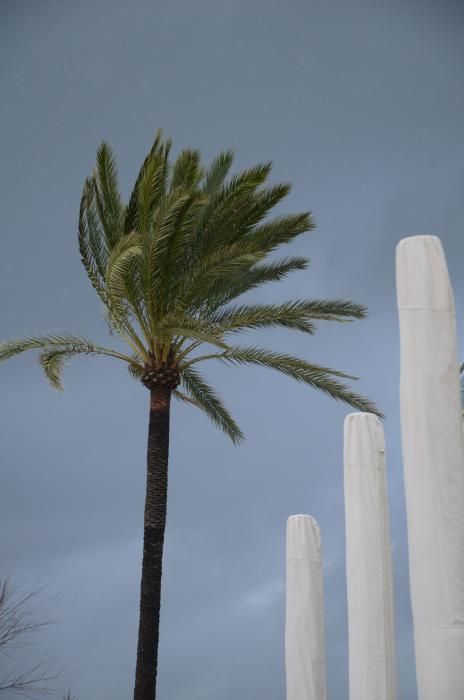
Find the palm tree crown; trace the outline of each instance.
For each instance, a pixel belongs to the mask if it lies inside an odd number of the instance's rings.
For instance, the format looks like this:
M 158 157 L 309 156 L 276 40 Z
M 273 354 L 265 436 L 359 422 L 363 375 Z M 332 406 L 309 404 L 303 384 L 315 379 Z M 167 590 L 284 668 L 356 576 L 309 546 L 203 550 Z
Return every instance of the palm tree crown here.
M 203 361 L 213 360 L 236 365 L 259 365 L 280 371 L 358 409 L 379 413 L 370 401 L 351 390 L 345 382 L 349 375 L 262 347 L 234 345 L 233 337 L 251 329 L 281 327 L 313 334 L 317 320 L 343 321 L 365 317 L 366 308 L 346 300 L 293 300 L 278 304 L 253 304 L 236 302 L 241 295 L 265 283 L 280 280 L 293 271 L 306 269 L 308 261 L 302 257 L 268 258 L 281 246 L 315 227 L 310 212 L 268 217 L 269 213 L 291 191 L 288 184 L 266 185 L 272 166 L 266 162 L 229 177 L 234 154 L 228 150 L 217 156 L 207 168 L 202 166 L 198 150 L 183 149 L 172 164 L 169 159 L 171 143 L 158 132 L 154 143 L 141 168 L 127 206 L 121 201 L 115 157 L 106 142 L 98 150 L 95 172 L 85 181 L 79 214 L 79 249 L 86 273 L 104 305 L 110 329 L 126 341 L 127 353 L 101 346 L 74 335 L 47 335 L 0 343 L 0 361 L 28 350 L 40 350 L 39 361 L 52 386 L 61 389 L 61 373 L 66 360 L 78 354 L 110 356 L 126 362 L 130 373 L 150 389 L 165 387 L 177 398 L 198 406 L 236 442 L 243 434 L 213 389 L 208 385 L 197 369 Z

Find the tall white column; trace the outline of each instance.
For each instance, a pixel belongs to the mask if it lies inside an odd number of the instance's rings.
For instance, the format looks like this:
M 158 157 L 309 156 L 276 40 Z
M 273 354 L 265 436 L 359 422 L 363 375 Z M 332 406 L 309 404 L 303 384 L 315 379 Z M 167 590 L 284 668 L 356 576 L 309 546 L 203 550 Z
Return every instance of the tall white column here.
M 287 700 L 327 700 L 326 683 L 323 598 L 322 565 L 322 552 L 320 532 L 317 522 L 310 515 L 293 515 L 287 519 L 286 566 L 286 619 L 285 644 Z
M 400 387 L 402 439 L 408 527 L 411 599 L 413 613 L 419 700 L 456 700 L 464 697 L 464 446 L 462 425 L 454 301 L 445 258 L 440 240 L 433 236 L 415 236 L 401 241 L 397 248 L 397 287 L 400 325 L 401 359 L 401 378 Z
M 387 488 L 385 465 L 385 447 L 382 423 L 375 415 L 367 413 L 353 413 L 346 417 L 344 427 L 344 473 L 346 544 L 349 644 L 349 676 L 350 700 L 397 700 L 397 691 L 394 628 L 393 588 Z

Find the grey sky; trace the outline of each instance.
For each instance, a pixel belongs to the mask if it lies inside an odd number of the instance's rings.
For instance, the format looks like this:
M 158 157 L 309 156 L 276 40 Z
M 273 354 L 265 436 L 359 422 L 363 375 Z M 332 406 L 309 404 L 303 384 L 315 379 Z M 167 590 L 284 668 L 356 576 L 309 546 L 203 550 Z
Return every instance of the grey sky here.
M 276 331 L 264 339 L 275 346 L 362 376 L 358 386 L 385 410 L 402 700 L 415 700 L 398 409 L 398 336 L 394 282 L 394 247 L 401 236 L 428 232 L 442 237 L 453 280 L 461 332 L 464 288 L 463 275 L 464 163 L 463 10 L 459 1 L 284 0 L 56 1 L 0 1 L 0 160 L 2 248 L 0 263 L 1 338 L 52 330 L 68 330 L 105 340 L 106 332 L 98 302 L 81 266 L 76 245 L 76 221 L 81 188 L 102 138 L 116 149 L 125 196 L 158 126 L 173 137 L 175 147 L 198 146 L 207 160 L 223 147 L 235 147 L 238 167 L 272 158 L 275 179 L 294 183 L 287 210 L 312 209 L 319 226 L 316 232 L 298 241 L 292 248 L 311 257 L 311 268 L 279 286 L 260 291 L 260 298 L 347 296 L 370 306 L 370 320 L 346 326 L 324 326 L 313 339 Z M 284 533 L 286 516 L 296 512 L 310 512 L 321 524 L 324 545 L 328 672 L 330 700 L 347 698 L 347 651 L 342 464 L 342 424 L 347 408 L 267 371 L 234 371 L 216 367 L 208 372 L 247 434 L 247 442 L 237 449 L 190 407 L 174 407 L 171 469 L 160 653 L 159 696 L 164 700 L 280 700 L 284 695 Z M 118 365 L 97 359 L 73 363 L 66 373 L 64 394 L 51 391 L 31 355 L 0 367 L 1 574 L 47 583 L 46 609 L 59 621 L 42 639 L 66 670 L 64 681 L 81 700 L 123 700 L 131 695 L 135 654 L 148 397 Z

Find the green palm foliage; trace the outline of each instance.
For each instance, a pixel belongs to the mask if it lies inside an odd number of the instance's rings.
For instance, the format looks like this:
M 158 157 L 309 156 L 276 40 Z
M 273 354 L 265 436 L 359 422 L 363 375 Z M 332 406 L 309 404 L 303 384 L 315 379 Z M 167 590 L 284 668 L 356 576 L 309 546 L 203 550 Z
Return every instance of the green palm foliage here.
M 225 151 L 204 168 L 198 150 L 183 149 L 172 164 L 169 159 L 171 143 L 159 133 L 139 172 L 128 203 L 124 205 L 119 189 L 116 161 L 110 147 L 104 142 L 98 150 L 95 172 L 85 181 L 79 213 L 79 252 L 87 274 L 105 308 L 109 328 L 127 344 L 126 353 L 97 345 L 86 339 L 72 335 L 47 335 L 0 343 L 0 361 L 29 350 L 39 350 L 39 362 L 53 387 L 60 388 L 63 367 L 73 355 L 105 355 L 125 362 L 133 378 L 141 379 L 150 368 L 156 371 L 168 366 L 179 372 L 181 389 L 173 391 L 175 397 L 201 408 L 236 443 L 243 435 L 221 400 L 200 373 L 201 363 L 214 360 L 231 365 L 256 365 L 273 369 L 361 410 L 378 412 L 371 402 L 350 389 L 346 382 L 354 377 L 298 358 L 259 347 L 236 345 L 236 337 L 254 329 L 280 327 L 313 335 L 318 321 L 346 321 L 365 317 L 365 308 L 347 300 L 293 300 L 274 305 L 238 302 L 242 295 L 266 283 L 278 281 L 308 265 L 308 260 L 300 256 L 276 257 L 279 248 L 315 227 L 310 212 L 268 216 L 290 191 L 290 184 L 267 185 L 272 165 L 264 162 L 229 177 L 233 159 L 232 151 Z
M 151 391 L 147 457 L 147 474 L 138 641 L 134 693 L 134 700 L 155 700 L 156 688 L 163 549 L 166 517 L 171 396 L 200 408 L 236 443 L 244 436 L 218 395 L 201 374 L 202 363 L 213 361 L 236 366 L 256 366 L 273 369 L 363 411 L 379 412 L 371 402 L 352 390 L 347 383 L 353 376 L 257 345 L 236 344 L 242 334 L 265 328 L 283 328 L 313 335 L 320 320 L 346 322 L 366 315 L 365 308 L 348 300 L 296 300 L 267 304 L 246 302 L 240 297 L 264 284 L 281 280 L 292 272 L 305 269 L 309 261 L 299 256 L 279 257 L 279 248 L 315 227 L 310 212 L 269 216 L 290 191 L 289 184 L 268 185 L 271 163 L 264 163 L 229 176 L 234 155 L 226 150 L 207 166 L 202 165 L 199 151 L 184 148 L 172 164 L 169 158 L 171 144 L 159 133 L 142 166 L 127 204 L 123 203 L 119 190 L 116 162 L 109 146 L 104 143 L 98 151 L 95 172 L 84 184 L 79 216 L 79 249 L 84 268 L 105 309 L 109 330 L 125 342 L 125 350 L 111 349 L 75 335 L 45 335 L 0 343 L 0 361 L 30 350 L 37 350 L 40 364 L 53 387 L 61 388 L 63 367 L 75 355 L 103 355 L 125 362 L 132 376 Z

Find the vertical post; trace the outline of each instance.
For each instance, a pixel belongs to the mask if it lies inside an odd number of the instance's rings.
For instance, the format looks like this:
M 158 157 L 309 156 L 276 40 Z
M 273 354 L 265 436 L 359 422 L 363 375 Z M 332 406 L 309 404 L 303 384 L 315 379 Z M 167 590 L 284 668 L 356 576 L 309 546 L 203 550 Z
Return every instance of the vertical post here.
M 454 302 L 445 258 L 439 238 L 432 236 L 417 236 L 403 239 L 397 247 L 397 288 L 400 326 L 401 361 L 401 379 L 400 386 L 402 441 L 407 511 L 411 598 L 413 614 L 418 690 L 420 700 L 454 700 L 464 697 L 464 447 L 460 398 L 459 373 Z
M 322 567 L 322 552 L 320 532 L 317 522 L 310 515 L 291 515 L 287 521 L 286 560 L 286 619 L 285 642 L 287 700 L 327 700 L 326 684 Z
M 346 554 L 349 642 L 349 683 L 351 700 L 397 700 L 397 690 L 394 627 L 393 584 L 389 524 L 388 501 L 385 462 L 385 445 L 382 423 L 375 415 L 367 413 L 354 413 L 346 417 L 344 427 L 344 475 L 346 542 Z

